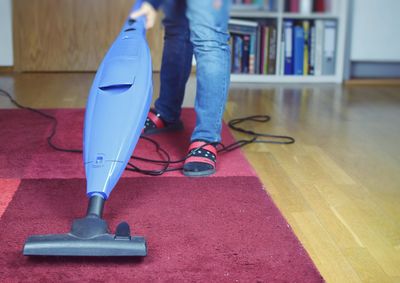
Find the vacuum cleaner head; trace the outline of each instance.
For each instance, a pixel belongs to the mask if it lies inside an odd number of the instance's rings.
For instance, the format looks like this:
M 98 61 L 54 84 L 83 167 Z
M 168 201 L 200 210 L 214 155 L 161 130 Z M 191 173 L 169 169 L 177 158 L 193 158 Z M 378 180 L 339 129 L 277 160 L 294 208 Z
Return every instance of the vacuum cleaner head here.
M 30 236 L 26 241 L 23 251 L 24 256 L 118 256 L 122 257 L 129 256 L 139 256 L 143 257 L 147 255 L 147 247 L 145 239 L 140 236 L 131 236 L 129 225 L 125 222 L 120 223 L 117 228 L 115 234 L 109 234 L 107 224 L 103 219 L 95 215 L 89 215 L 84 218 L 75 220 L 69 233 L 65 234 L 38 235 Z

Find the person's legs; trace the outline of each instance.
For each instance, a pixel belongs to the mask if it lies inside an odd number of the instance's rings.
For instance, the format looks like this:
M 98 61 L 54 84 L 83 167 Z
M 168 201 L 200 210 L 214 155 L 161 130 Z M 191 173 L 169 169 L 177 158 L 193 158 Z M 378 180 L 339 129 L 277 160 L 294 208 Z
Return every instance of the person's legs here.
M 161 80 L 160 95 L 155 104 L 156 112 L 160 114 L 163 120 L 172 123 L 179 120 L 185 90 L 185 86 L 190 74 L 193 52 L 192 44 L 190 41 L 190 34 L 188 21 L 185 14 L 186 10 L 186 0 L 166 0 L 162 3 L 165 16 L 163 23 L 165 29 L 164 46 L 161 69 L 160 80 Z
M 228 43 L 229 36 L 228 29 L 229 10 L 230 0 L 187 0 L 187 17 L 189 21 L 190 33 L 190 39 L 193 45 L 194 54 L 197 62 L 196 68 L 197 76 L 197 89 L 195 105 L 196 115 L 196 125 L 191 138 L 191 144 L 189 148 L 189 152 L 183 168 L 183 174 L 193 177 L 198 176 L 205 176 L 213 174 L 216 168 L 217 149 L 211 144 L 221 141 L 222 116 L 224 111 L 230 82 L 230 49 Z
M 230 49 L 228 44 L 229 36 L 228 30 L 229 10 L 231 1 L 227 0 L 187 0 L 187 10 L 186 14 L 189 21 L 190 33 L 190 40 L 193 45 L 193 49 L 196 60 L 197 84 L 197 89 L 195 107 L 197 117 L 196 126 L 192 135 L 191 140 L 204 140 L 210 142 L 220 142 L 221 138 L 220 136 L 222 125 L 222 117 L 225 107 L 230 81 Z

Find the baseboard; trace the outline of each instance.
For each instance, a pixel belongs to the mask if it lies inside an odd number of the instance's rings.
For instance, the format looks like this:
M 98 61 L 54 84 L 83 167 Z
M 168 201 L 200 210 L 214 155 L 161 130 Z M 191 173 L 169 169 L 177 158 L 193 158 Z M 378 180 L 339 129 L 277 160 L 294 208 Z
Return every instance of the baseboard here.
M 345 85 L 348 86 L 400 86 L 400 79 L 350 79 L 352 80 L 345 81 Z
M 14 67 L 12 66 L 0 66 L 0 73 L 9 73 L 14 72 Z
M 380 78 L 396 78 L 400 79 L 400 62 L 351 62 L 350 78 L 354 79 L 365 78 L 373 79 Z

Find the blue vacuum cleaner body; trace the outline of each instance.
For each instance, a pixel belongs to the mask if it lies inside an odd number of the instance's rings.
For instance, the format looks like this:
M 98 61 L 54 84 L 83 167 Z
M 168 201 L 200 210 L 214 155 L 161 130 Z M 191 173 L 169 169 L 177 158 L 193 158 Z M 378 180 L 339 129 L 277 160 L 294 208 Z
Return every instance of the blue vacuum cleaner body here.
M 152 73 L 150 52 L 146 42 L 144 26 L 142 20 L 135 22 L 128 20 L 117 39 L 108 52 L 98 71 L 91 89 L 86 110 L 84 132 L 84 159 L 87 182 L 87 192 L 89 196 L 99 195 L 107 199 L 123 172 L 138 140 L 150 107 L 152 94 Z
M 90 93 L 86 109 L 84 129 L 84 162 L 87 181 L 87 194 L 89 198 L 89 203 L 86 216 L 81 219 L 74 220 L 70 232 L 65 234 L 35 235 L 28 238 L 24 246 L 23 254 L 29 256 L 144 256 L 148 253 L 145 239 L 140 236 L 131 236 L 129 226 L 125 221 L 118 225 L 115 234 L 111 234 L 107 224 L 102 218 L 104 204 L 121 176 L 131 156 L 140 136 L 150 106 L 152 94 L 152 79 L 151 58 L 145 35 L 144 18 L 140 18 L 136 21 L 128 19 L 119 35 L 107 53 L 96 74 Z M 132 10 L 136 10 L 142 3 L 138 1 Z

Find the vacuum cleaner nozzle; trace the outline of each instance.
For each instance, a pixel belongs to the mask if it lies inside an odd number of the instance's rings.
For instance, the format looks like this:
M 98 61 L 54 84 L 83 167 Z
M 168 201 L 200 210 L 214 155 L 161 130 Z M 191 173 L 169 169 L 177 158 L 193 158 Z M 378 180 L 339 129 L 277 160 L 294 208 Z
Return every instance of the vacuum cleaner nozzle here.
M 98 196 L 90 197 L 89 205 L 86 217 L 79 219 L 73 221 L 72 227 L 70 232 L 66 234 L 34 235 L 29 237 L 26 241 L 23 250 L 24 256 L 120 256 L 138 256 L 143 257 L 147 255 L 147 247 L 145 239 L 140 236 L 131 236 L 129 225 L 125 222 L 120 223 L 117 227 L 115 234 L 110 234 L 107 223 L 101 218 L 104 204 L 104 199 Z
M 86 216 L 85 218 L 74 221 L 70 232 L 66 234 L 36 235 L 29 237 L 26 241 L 23 251 L 24 256 L 147 256 L 147 248 L 145 239 L 140 236 L 131 236 L 128 225 L 125 221 L 118 225 L 115 235 L 108 233 L 107 223 L 104 220 L 96 216 Z

